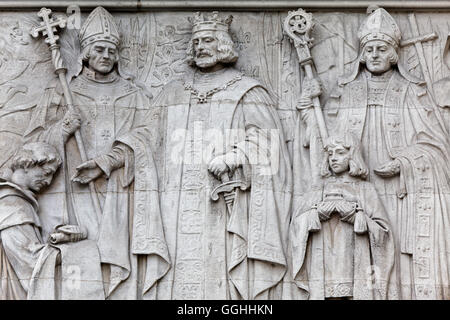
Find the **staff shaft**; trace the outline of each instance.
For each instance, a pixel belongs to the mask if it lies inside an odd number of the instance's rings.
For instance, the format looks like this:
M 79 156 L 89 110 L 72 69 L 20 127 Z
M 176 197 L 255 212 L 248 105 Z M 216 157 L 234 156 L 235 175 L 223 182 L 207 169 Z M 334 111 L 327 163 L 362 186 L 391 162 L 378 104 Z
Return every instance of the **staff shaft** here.
M 326 139 L 328 138 L 328 134 L 324 118 L 321 107 L 319 98 L 315 96 L 312 100 L 314 108 L 314 111 L 321 138 L 323 143 L 325 143 Z M 310 63 L 304 65 L 304 67 L 307 78 L 312 79 L 314 78 L 314 74 Z
M 59 36 L 55 34 L 57 27 L 64 28 L 66 24 L 66 19 L 63 17 L 59 17 L 55 19 L 50 16 L 52 12 L 51 9 L 41 8 L 37 15 L 43 19 L 40 25 L 32 29 L 30 33 L 33 37 L 37 37 L 41 34 L 46 36 L 45 41 L 49 46 L 52 56 L 52 60 L 55 70 L 55 72 L 58 76 L 68 108 L 71 113 L 77 113 L 73 104 L 73 98 L 66 76 L 67 69 L 64 65 L 60 50 L 60 46 L 57 42 Z M 89 184 L 90 193 L 98 223 L 101 221 L 101 209 L 99 200 L 95 188 L 94 182 L 92 180 Z M 83 163 L 88 161 L 82 137 L 79 129 L 74 133 L 78 149 Z M 64 212 L 63 219 L 65 223 L 69 222 L 68 212 Z M 75 212 L 75 217 L 78 221 L 77 217 Z
M 57 72 L 63 91 L 69 111 L 70 112 L 75 112 L 74 108 L 72 95 L 69 87 L 67 81 L 65 69 L 60 69 L 61 71 L 57 70 Z M 101 208 L 100 204 L 95 188 L 94 182 L 92 181 L 88 183 L 90 191 L 91 199 L 93 203 L 95 212 L 97 217 L 97 221 L 100 222 L 101 216 Z M 80 130 L 76 130 L 74 134 L 79 151 L 82 162 L 86 162 L 88 160 Z

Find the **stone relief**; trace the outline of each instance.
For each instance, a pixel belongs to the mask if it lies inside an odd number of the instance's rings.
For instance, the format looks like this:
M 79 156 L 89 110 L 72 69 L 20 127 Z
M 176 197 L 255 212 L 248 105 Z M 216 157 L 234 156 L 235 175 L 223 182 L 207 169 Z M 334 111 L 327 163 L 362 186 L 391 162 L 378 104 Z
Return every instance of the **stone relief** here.
M 1 299 L 219 299 L 300 299 L 450 299 L 450 236 L 450 98 L 450 65 L 448 13 L 393 12 L 372 5 L 366 12 L 307 12 L 301 9 L 288 12 L 168 12 L 110 13 L 101 6 L 81 16 L 79 28 L 69 27 L 67 15 L 43 8 L 38 12 L 1 14 L 0 57 L 0 209 Z
M 446 236 L 440 237 L 448 227 L 447 223 L 449 196 L 448 164 L 449 136 L 440 110 L 427 87 L 427 83 L 410 74 L 399 60 L 397 52 L 401 38 L 401 31 L 392 16 L 383 9 L 379 8 L 371 12 L 358 31 L 361 51 L 351 74 L 341 78 L 327 102 L 328 125 L 334 134 L 353 133 L 360 142 L 363 156 L 369 167 L 368 179 L 374 186 L 387 212 L 396 246 L 396 265 L 393 276 L 398 285 L 399 296 L 403 299 L 448 299 L 448 257 L 442 258 L 442 248 L 447 246 L 449 240 Z M 301 104 L 307 119 L 311 119 L 311 98 L 320 94 L 320 86 L 317 80 L 307 85 Z M 310 130 L 311 140 L 319 135 L 313 126 Z M 315 160 L 324 154 L 311 148 Z M 417 46 L 420 52 L 420 40 Z
M 290 165 L 275 105 L 268 93 L 261 83 L 244 75 L 229 65 L 237 61 L 239 53 L 235 50 L 229 31 L 233 16 L 221 17 L 216 11 L 210 15 L 199 13 L 192 17 L 192 37 L 187 50 L 187 62 L 193 67 L 182 77 L 168 83 L 154 100 L 153 107 L 158 114 L 162 165 L 159 169 L 161 206 L 166 239 L 171 252 L 172 268 L 154 287 L 155 297 L 165 299 L 232 299 L 279 298 L 277 287 L 286 269 L 286 259 L 283 248 L 287 234 L 287 225 L 280 222 L 288 220 L 289 201 L 286 195 L 291 187 Z M 272 167 L 270 161 L 270 140 L 276 138 L 277 172 L 267 173 Z M 255 154 L 269 161 L 265 163 L 252 158 Z
M 55 147 L 43 142 L 32 142 L 22 146 L 15 155 L 11 163 L 11 173 L 9 177 L 2 179 L 0 183 L 1 192 L 1 235 L 2 239 L 1 256 L 2 279 L 1 286 L 1 299 L 69 299 L 86 298 L 97 299 L 103 297 L 103 283 L 101 278 L 100 263 L 95 241 L 85 240 L 87 235 L 85 228 L 81 226 L 64 224 L 56 226 L 49 238 L 48 242 L 43 240 L 40 229 L 39 205 L 35 195 L 50 184 L 56 171 L 62 162 L 60 156 Z M 70 282 L 65 277 L 71 266 L 77 260 L 80 272 L 80 288 L 70 287 Z M 83 291 L 82 297 L 78 294 Z
M 292 219 L 289 238 L 292 258 L 292 265 L 295 283 L 310 294 L 310 299 L 338 298 L 359 300 L 397 298 L 394 282 L 391 277 L 394 264 L 394 240 L 390 230 L 389 219 L 373 184 L 365 180 L 368 174 L 368 169 L 364 162 L 359 141 L 349 132 L 340 137 L 334 135 L 327 139 L 325 146 L 326 155 L 322 170 L 322 187 L 298 208 Z M 375 284 L 366 274 L 376 265 L 377 278 Z

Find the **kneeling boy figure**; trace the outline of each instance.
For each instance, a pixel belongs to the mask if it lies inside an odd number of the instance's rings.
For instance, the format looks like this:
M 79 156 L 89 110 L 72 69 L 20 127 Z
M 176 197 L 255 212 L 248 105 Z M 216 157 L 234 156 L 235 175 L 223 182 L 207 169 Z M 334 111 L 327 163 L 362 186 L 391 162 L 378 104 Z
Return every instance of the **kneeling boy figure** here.
M 86 232 L 77 226 L 73 225 L 65 225 L 56 227 L 48 240 L 48 245 L 42 237 L 40 230 L 41 225 L 38 213 L 39 208 L 36 195 L 51 183 L 53 176 L 61 164 L 61 159 L 55 148 L 47 143 L 37 142 L 26 144 L 20 148 L 13 159 L 10 167 L 12 172 L 9 177 L 0 179 L 0 272 L 1 278 L 0 299 L 53 299 L 89 296 L 92 289 L 101 297 L 103 294 L 100 280 L 87 290 L 78 284 L 73 283 L 74 279 L 70 279 L 75 288 L 67 288 L 67 261 L 76 261 L 76 256 L 83 250 L 87 253 L 92 253 L 92 263 L 96 261 L 96 245 L 82 240 L 86 238 Z M 100 266 L 89 266 L 90 270 L 86 272 L 83 264 L 85 259 L 81 255 L 79 263 L 69 266 L 74 270 L 78 269 L 78 281 L 88 274 L 97 274 L 100 270 Z M 87 276 L 93 280 L 101 279 L 101 275 Z
M 322 170 L 323 186 L 294 213 L 290 228 L 290 245 L 292 257 L 293 278 L 299 290 L 305 290 L 309 299 L 382 299 L 393 298 L 396 294 L 395 284 L 391 279 L 394 261 L 394 243 L 384 209 L 372 184 L 364 180 L 369 173 L 361 155 L 359 142 L 350 133 L 342 137 L 330 137 L 326 142 L 325 150 L 327 154 Z

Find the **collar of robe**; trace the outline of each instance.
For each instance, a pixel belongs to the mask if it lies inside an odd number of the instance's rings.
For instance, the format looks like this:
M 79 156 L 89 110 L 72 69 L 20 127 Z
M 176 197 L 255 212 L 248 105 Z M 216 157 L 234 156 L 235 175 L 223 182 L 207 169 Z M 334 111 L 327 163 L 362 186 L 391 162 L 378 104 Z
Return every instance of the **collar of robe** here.
M 385 82 L 387 83 L 393 75 L 394 72 L 392 68 L 391 69 L 387 71 L 382 74 L 378 75 L 372 73 L 366 69 L 364 71 L 366 77 L 369 81 L 380 82 Z
M 27 190 L 16 184 L 4 179 L 5 178 L 0 178 L 0 187 L 5 186 L 7 186 L 14 189 L 19 192 L 22 196 L 30 201 L 35 209 L 37 210 L 38 206 L 38 202 L 37 201 L 36 196 L 31 190 Z
M 100 75 L 96 72 L 86 67 L 84 67 L 82 71 L 82 75 L 88 79 L 95 82 L 100 83 L 111 83 L 117 80 L 118 76 L 117 70 L 113 69 L 113 71 L 106 75 Z

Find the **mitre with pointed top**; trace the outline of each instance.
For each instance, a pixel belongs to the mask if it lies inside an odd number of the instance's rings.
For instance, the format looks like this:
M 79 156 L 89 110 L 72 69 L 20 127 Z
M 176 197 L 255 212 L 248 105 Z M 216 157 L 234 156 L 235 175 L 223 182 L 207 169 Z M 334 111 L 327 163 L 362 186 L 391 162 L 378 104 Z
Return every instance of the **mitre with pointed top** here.
M 96 7 L 90 14 L 87 19 L 84 23 L 80 31 L 79 36 L 81 48 L 84 48 L 88 45 L 96 41 L 106 41 L 114 44 L 118 46 L 120 42 L 120 34 L 117 26 L 112 15 L 106 10 L 102 7 Z
M 233 15 L 230 15 L 225 18 L 220 18 L 218 11 L 214 11 L 209 15 L 204 14 L 200 12 L 196 12 L 192 18 L 189 18 L 189 21 L 193 24 L 192 33 L 195 33 L 201 31 L 221 31 L 228 32 L 231 23 L 233 19 Z
M 397 24 L 393 18 L 386 10 L 382 8 L 378 8 L 371 13 L 363 23 L 360 28 L 358 32 L 358 36 L 360 40 L 360 46 L 363 47 L 368 41 L 375 40 L 382 40 L 392 45 L 397 48 L 399 45 L 401 37 L 401 33 L 399 28 Z

